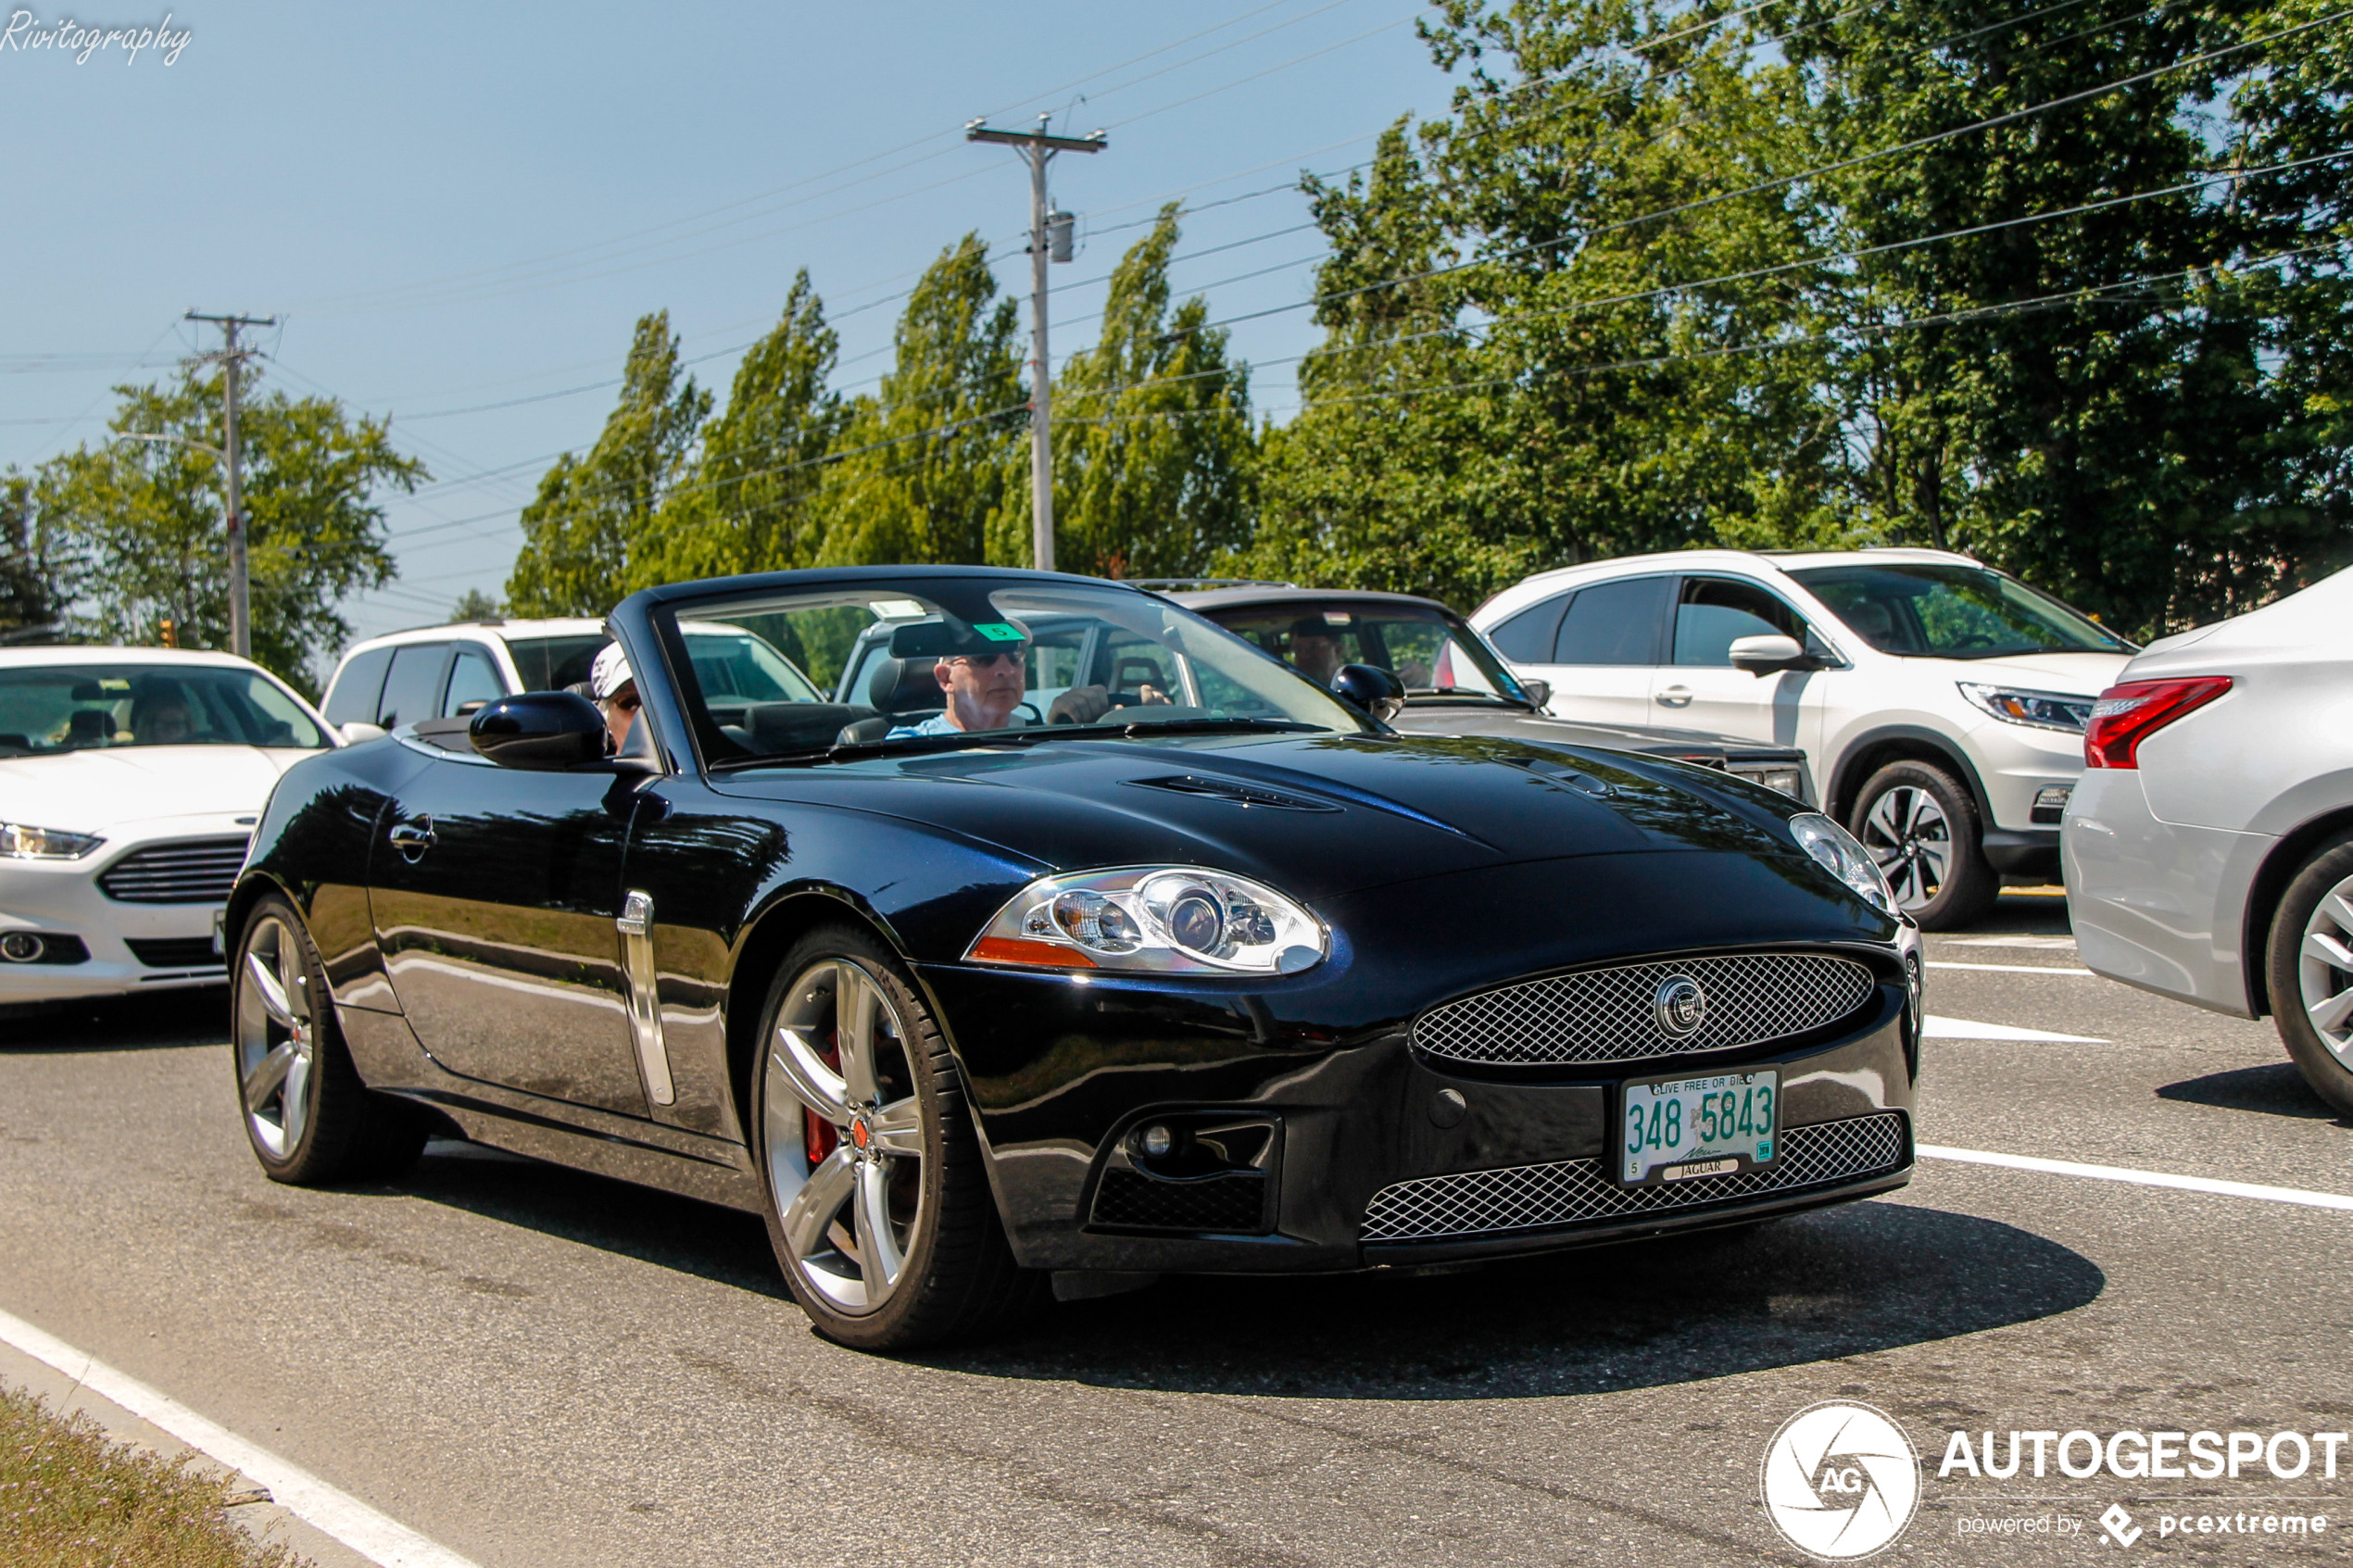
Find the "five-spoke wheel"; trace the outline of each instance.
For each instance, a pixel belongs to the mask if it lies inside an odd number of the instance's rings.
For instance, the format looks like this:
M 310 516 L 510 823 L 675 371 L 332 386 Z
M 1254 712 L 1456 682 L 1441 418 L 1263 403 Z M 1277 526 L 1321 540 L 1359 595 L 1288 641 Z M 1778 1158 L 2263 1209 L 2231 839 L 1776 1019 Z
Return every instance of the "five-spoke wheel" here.
M 768 1192 L 770 1236 L 791 1289 L 820 1332 L 842 1343 L 871 1349 L 895 1349 L 984 1332 L 1031 1297 L 1038 1278 L 1015 1266 L 981 1161 L 980 1141 L 953 1058 L 923 997 L 895 953 L 863 927 L 827 926 L 803 936 L 780 963 L 763 1014 L 753 1085 L 754 1138 Z
M 284 1183 L 314 1184 L 388 1175 L 412 1162 L 426 1139 L 424 1122 L 410 1107 L 368 1089 L 346 1050 L 316 954 L 294 904 L 271 893 L 245 911 L 231 970 L 233 1058 L 248 1138 L 267 1175 Z

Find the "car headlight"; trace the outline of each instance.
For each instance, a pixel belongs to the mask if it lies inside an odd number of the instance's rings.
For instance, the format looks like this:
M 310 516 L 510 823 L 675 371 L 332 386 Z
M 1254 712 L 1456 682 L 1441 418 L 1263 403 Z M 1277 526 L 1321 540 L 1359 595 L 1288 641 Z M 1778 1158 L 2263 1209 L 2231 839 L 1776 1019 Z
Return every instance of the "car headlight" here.
M 0 858 L 44 859 L 69 859 L 81 858 L 99 847 L 104 839 L 97 835 L 72 834 L 24 824 L 0 822 Z
M 2000 720 L 2020 725 L 2080 734 L 2084 731 L 2095 700 L 2094 696 L 2013 688 L 1964 682 L 1956 684 L 1966 699 Z
M 1860 842 L 1828 816 L 1818 813 L 1802 813 L 1790 819 L 1787 825 L 1796 843 L 1867 902 L 1886 913 L 1897 912 L 1892 890 L 1881 871 Z
M 966 960 L 1040 968 L 1209 974 L 1290 974 L 1311 968 L 1329 955 L 1329 935 L 1322 922 L 1290 897 L 1243 877 L 1195 868 L 1146 866 L 1046 876 L 1031 884 L 1001 909 L 966 951 Z

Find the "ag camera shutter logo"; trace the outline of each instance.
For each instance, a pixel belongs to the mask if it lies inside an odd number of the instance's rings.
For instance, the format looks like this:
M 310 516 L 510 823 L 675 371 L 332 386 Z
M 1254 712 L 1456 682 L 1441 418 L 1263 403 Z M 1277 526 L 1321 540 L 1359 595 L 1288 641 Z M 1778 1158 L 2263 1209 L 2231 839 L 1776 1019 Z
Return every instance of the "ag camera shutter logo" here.
M 1759 1486 L 1766 1512 L 1782 1536 L 1802 1552 L 1825 1561 L 1843 1562 L 1868 1558 L 1894 1541 L 1910 1523 L 1920 1497 L 1919 1456 L 1899 1426 L 1883 1412 L 1869 1405 L 1828 1401 L 1802 1410 L 1780 1427 L 1766 1449 Z

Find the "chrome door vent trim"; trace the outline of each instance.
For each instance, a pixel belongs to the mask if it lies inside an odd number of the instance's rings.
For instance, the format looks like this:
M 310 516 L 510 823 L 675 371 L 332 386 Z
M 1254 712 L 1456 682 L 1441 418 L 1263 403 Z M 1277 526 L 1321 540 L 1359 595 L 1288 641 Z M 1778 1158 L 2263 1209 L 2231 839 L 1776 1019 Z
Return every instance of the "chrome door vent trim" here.
M 627 893 L 622 913 L 614 922 L 623 939 L 624 968 L 628 979 L 630 1021 L 648 1098 L 657 1106 L 674 1104 L 675 1093 L 666 1052 L 658 988 L 658 975 L 652 946 L 653 902 L 649 894 L 634 890 Z

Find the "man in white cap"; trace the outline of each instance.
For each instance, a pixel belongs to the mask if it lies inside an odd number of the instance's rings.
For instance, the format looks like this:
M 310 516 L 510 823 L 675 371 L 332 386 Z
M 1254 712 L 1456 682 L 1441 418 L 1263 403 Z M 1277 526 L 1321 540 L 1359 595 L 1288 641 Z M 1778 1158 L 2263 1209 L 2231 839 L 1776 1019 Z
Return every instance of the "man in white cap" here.
M 591 682 L 598 706 L 605 718 L 614 754 L 623 751 L 640 706 L 637 685 L 624 652 L 618 642 L 608 644 L 597 656 L 592 666 Z

